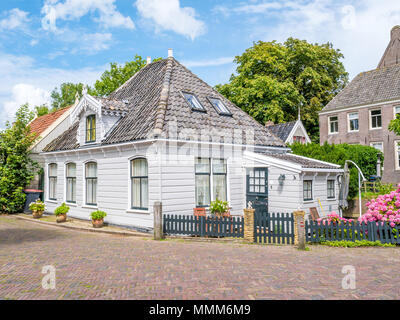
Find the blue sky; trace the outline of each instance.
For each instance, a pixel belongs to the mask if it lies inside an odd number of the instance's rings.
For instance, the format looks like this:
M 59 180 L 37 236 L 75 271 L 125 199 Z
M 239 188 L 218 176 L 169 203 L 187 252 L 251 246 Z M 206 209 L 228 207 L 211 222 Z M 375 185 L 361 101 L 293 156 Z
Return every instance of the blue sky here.
M 391 28 L 400 23 L 400 1 L 396 0 L 282 0 L 246 0 L 240 1 L 226 0 L 26 0 L 10 0 L 0 2 L 0 129 L 5 121 L 11 119 L 19 105 L 26 102 L 34 105 L 49 102 L 50 90 L 64 82 L 70 81 L 92 84 L 107 67 L 109 62 L 123 63 L 132 59 L 136 53 L 144 57 L 166 57 L 168 48 L 173 48 L 175 57 L 211 85 L 227 82 L 235 67 L 232 61 L 235 56 L 240 54 L 255 41 L 282 41 L 291 36 L 319 43 L 330 41 L 345 54 L 345 67 L 353 78 L 359 72 L 374 69 L 387 45 Z

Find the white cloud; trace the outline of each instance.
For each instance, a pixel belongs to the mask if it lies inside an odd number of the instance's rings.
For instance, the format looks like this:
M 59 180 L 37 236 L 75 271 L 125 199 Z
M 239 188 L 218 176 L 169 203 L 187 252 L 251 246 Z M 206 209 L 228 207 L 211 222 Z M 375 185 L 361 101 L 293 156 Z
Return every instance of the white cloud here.
M 27 102 L 33 107 L 34 105 L 46 102 L 50 93 L 54 88 L 64 82 L 80 82 L 92 85 L 100 76 L 107 66 L 100 66 L 96 68 L 69 69 L 53 68 L 44 68 L 38 67 L 35 60 L 26 56 L 17 56 L 6 54 L 0 52 L 0 128 L 2 128 L 7 120 L 11 120 L 14 116 L 17 109 L 20 105 Z
M 33 39 L 30 41 L 30 45 L 32 46 L 36 46 L 39 42 L 39 40 L 37 39 Z
M 45 104 L 50 104 L 50 92 L 44 89 L 38 88 L 33 85 L 22 83 L 20 83 L 13 86 L 11 100 L 5 101 L 3 108 L 3 112 L 7 118 L 12 119 L 15 114 L 15 111 L 22 105 L 26 103 L 33 107 L 33 106 Z
M 204 22 L 196 19 L 196 13 L 194 9 L 190 7 L 180 7 L 180 0 L 136 0 L 136 7 L 143 18 L 152 20 L 158 29 L 163 30 L 169 30 L 190 38 L 193 40 L 197 37 L 205 33 L 206 29 Z
M 183 61 L 182 64 L 190 68 L 191 67 L 201 67 L 218 66 L 232 63 L 234 59 L 234 57 L 221 57 L 223 58 L 218 58 L 209 60 L 189 61 Z
M 117 27 L 123 27 L 129 29 L 134 29 L 135 26 L 131 18 L 123 16 L 117 9 L 115 5 L 115 0 L 65 0 L 63 3 L 62 0 L 46 0 L 41 12 L 44 16 L 42 19 L 42 28 L 54 32 L 60 31 L 57 27 L 57 20 L 78 20 L 87 14 L 97 12 L 98 16 L 94 20 L 106 28 Z
M 21 10 L 17 8 L 14 8 L 6 13 L 7 17 L 1 20 L 0 21 L 0 30 L 13 30 L 18 28 L 22 28 L 26 27 L 27 22 L 31 21 L 28 17 L 29 13 Z
M 295 37 L 312 42 L 330 42 L 337 48 L 341 50 L 345 57 L 344 65 L 352 78 L 360 72 L 375 69 L 389 41 L 391 27 L 400 24 L 400 0 L 385 0 L 384 5 L 380 2 L 375 0 L 354 1 L 350 0 L 277 0 L 275 1 L 249 1 L 233 7 L 219 6 L 214 8 L 214 12 L 226 17 L 232 16 L 232 19 L 241 19 L 247 22 L 251 21 L 251 25 L 245 27 L 249 29 L 248 33 L 250 41 L 259 40 L 269 41 L 274 40 L 283 41 L 290 37 Z

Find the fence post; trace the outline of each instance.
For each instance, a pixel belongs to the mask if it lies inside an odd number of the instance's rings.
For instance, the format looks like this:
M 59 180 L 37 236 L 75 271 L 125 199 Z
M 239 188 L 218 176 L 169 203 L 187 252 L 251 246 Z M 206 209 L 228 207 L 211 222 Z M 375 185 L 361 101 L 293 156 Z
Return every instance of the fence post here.
M 254 218 L 255 210 L 253 209 L 244 209 L 244 240 L 250 242 L 255 242 L 254 233 Z
M 153 209 L 154 213 L 154 240 L 160 240 L 164 238 L 163 230 L 163 226 L 162 207 L 162 203 L 160 202 L 155 202 L 154 205 Z
M 305 212 L 303 211 L 295 211 L 294 213 L 293 211 L 294 219 L 294 228 L 295 242 L 294 244 L 298 246 L 299 249 L 304 250 L 306 246 L 305 245 L 305 220 L 304 222 Z

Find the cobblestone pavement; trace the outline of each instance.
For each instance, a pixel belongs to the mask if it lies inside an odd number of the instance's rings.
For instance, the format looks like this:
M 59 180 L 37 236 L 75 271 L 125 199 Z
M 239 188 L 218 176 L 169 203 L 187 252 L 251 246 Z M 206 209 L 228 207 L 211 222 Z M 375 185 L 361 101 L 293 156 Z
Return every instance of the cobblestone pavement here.
M 349 249 L 312 246 L 310 251 L 300 251 L 291 246 L 271 246 L 171 240 L 158 242 L 141 238 L 89 233 L 40 225 L 6 216 L 0 216 L 0 299 L 400 299 L 400 275 L 399 271 L 400 248 L 359 248 Z M 53 265 L 56 269 L 56 290 L 42 290 L 42 268 L 46 265 Z M 356 290 L 342 290 L 342 268 L 346 265 L 353 265 L 356 269 Z

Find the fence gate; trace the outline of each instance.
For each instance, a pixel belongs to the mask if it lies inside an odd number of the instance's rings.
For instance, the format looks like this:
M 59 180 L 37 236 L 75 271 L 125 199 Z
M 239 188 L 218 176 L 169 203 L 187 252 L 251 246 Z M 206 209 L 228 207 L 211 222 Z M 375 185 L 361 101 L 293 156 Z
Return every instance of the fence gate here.
M 292 213 L 278 213 L 256 212 L 254 222 L 255 241 L 259 243 L 287 244 L 294 244 L 294 218 Z

